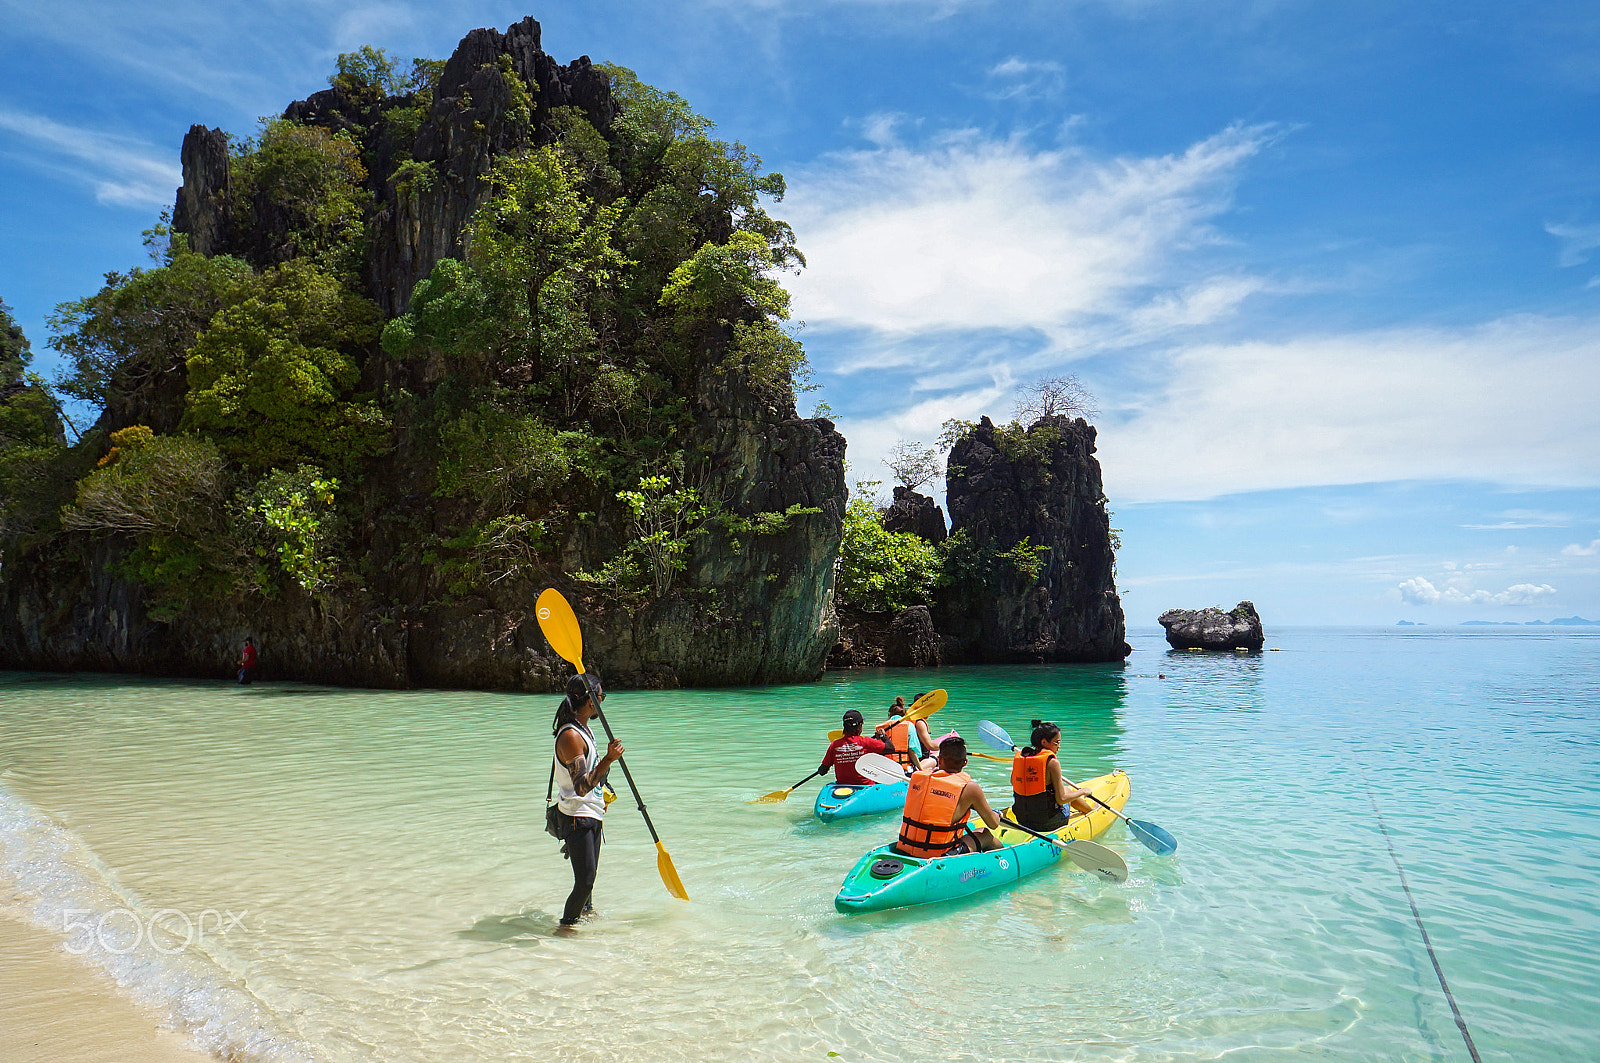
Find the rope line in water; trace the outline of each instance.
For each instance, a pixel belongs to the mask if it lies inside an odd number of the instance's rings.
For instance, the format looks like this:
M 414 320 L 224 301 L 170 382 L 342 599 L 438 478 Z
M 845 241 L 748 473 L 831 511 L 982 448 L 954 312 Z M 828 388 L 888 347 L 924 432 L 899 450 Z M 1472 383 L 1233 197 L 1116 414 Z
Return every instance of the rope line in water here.
M 1476 1063 L 1482 1063 L 1465 1021 L 1449 986 L 1423 921 L 1380 810 L 1363 767 L 1362 771 L 1363 781 L 1393 862 L 1396 868 L 1409 905 L 1435 972 L 1471 1058 Z

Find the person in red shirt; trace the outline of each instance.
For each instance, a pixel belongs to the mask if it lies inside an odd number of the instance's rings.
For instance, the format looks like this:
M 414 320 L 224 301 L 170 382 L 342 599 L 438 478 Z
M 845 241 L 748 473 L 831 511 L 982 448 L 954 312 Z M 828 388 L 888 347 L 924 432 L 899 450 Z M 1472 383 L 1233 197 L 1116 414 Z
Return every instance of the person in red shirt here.
M 830 744 L 818 770 L 819 775 L 833 768 L 838 783 L 850 785 L 872 785 L 873 781 L 860 775 L 855 768 L 855 762 L 866 753 L 884 753 L 888 748 L 885 743 L 874 738 L 861 737 L 864 720 L 862 713 L 852 709 L 844 714 L 842 724 L 844 735 Z
M 244 642 L 239 662 L 238 684 L 247 685 L 252 682 L 254 669 L 256 665 L 257 653 L 252 637 L 247 637 Z

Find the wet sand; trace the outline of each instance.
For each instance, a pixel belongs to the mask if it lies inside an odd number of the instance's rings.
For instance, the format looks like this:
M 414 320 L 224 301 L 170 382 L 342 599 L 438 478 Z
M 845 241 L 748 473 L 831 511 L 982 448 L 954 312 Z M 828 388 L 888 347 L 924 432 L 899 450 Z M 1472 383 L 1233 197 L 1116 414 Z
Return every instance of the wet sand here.
M 211 1056 L 188 1047 L 184 1036 L 159 1027 L 159 1017 L 125 996 L 109 976 L 64 951 L 59 939 L 0 911 L 0 1059 L 10 1063 L 217 1063 Z

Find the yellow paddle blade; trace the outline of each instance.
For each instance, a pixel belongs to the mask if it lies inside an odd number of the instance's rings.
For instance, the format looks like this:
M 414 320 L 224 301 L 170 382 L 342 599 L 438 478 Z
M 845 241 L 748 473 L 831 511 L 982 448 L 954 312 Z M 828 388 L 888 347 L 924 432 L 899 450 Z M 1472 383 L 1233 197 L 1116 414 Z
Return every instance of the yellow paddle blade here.
M 536 616 L 542 632 L 558 655 L 575 666 L 579 675 L 585 672 L 582 662 L 582 637 L 579 625 L 573 609 L 561 593 L 553 588 L 547 588 L 539 595 L 536 605 Z
M 663 844 L 658 840 L 656 844 L 658 849 L 658 871 L 670 895 L 680 900 L 689 901 L 689 896 L 679 877 L 674 865 Z
M 770 793 L 746 803 L 777 803 L 786 801 L 787 796 L 791 792 L 792 788 Z
M 941 709 L 946 703 L 948 699 L 947 692 L 941 688 L 925 694 L 911 705 L 901 719 L 908 721 L 914 721 L 927 718 Z
M 841 730 L 833 730 L 828 733 L 828 738 L 830 741 L 836 741 L 844 736 L 844 732 Z

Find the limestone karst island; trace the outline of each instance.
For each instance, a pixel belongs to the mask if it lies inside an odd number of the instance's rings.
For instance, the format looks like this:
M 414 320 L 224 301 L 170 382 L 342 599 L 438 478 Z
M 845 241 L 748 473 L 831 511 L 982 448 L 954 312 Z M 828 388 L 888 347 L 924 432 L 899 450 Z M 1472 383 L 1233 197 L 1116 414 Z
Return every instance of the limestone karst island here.
M 910 476 L 887 506 L 849 493 L 846 442 L 828 418 L 798 415 L 794 387 L 807 371 L 780 280 L 805 259 L 779 215 L 785 182 L 742 145 L 719 140 L 681 97 L 652 88 L 621 67 L 551 58 L 531 17 L 506 30 L 473 30 L 448 59 L 401 66 L 373 48 L 343 55 L 327 87 L 249 132 L 193 127 L 182 143 L 183 182 L 169 216 L 147 235 L 155 260 L 58 309 L 52 344 L 69 359 L 64 396 L 104 412 L 75 434 L 51 394 L 25 372 L 29 341 L 12 327 L 3 366 L 0 468 L 0 668 L 119 671 L 193 677 L 227 674 L 246 635 L 260 648 L 263 676 L 363 686 L 555 690 L 566 671 L 532 616 L 539 589 L 553 585 L 581 607 L 589 647 L 615 685 L 661 687 L 806 681 L 832 666 L 1121 660 L 1128 653 L 1093 426 L 1052 410 L 1027 422 L 946 425 L 949 522 Z

